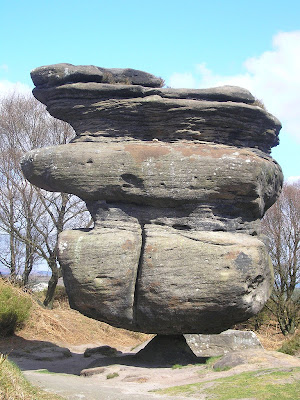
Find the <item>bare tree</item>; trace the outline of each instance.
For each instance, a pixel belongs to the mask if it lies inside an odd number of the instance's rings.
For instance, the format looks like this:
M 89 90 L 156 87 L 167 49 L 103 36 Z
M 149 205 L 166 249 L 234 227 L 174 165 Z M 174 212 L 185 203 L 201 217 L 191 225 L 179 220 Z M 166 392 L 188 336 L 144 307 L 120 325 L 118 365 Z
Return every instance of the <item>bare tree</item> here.
M 59 233 L 64 229 L 85 226 L 90 223 L 90 217 L 84 203 L 78 197 L 62 193 L 51 193 L 37 188 L 24 179 L 20 166 L 20 159 L 25 152 L 33 148 L 66 143 L 74 136 L 74 131 L 67 123 L 57 120 L 50 116 L 43 105 L 34 99 L 32 95 L 22 95 L 14 94 L 2 99 L 0 105 L 0 233 L 5 233 L 6 241 L 2 242 L 3 250 L 0 257 L 0 262 L 10 269 L 11 278 L 15 280 L 17 275 L 21 272 L 24 286 L 28 283 L 28 277 L 34 265 L 42 260 L 46 262 L 52 273 L 44 303 L 47 307 L 51 303 L 57 282 L 62 273 L 57 258 L 57 242 Z
M 1 262 L 10 269 L 11 279 L 15 281 L 23 266 L 25 271 L 33 268 L 34 258 L 31 245 L 27 243 L 24 248 L 23 244 L 21 244 L 16 232 L 20 234 L 25 230 L 28 236 L 32 236 L 30 210 L 27 206 L 32 203 L 32 195 L 34 190 L 28 183 L 24 181 L 19 168 L 15 162 L 18 158 L 14 151 L 8 151 L 2 148 L 0 159 L 0 222 L 1 230 L 7 234 L 6 241 L 7 246 L 2 242 L 3 249 L 0 258 Z M 25 192 L 29 194 L 23 202 Z M 23 218 L 26 212 L 28 218 Z
M 263 220 L 263 230 L 269 241 L 269 250 L 273 265 L 275 282 L 270 304 L 270 309 L 276 317 L 280 326 L 281 330 L 284 335 L 294 332 L 300 321 L 300 300 L 299 292 L 300 274 L 300 182 L 293 184 L 285 184 L 280 197 L 276 203 L 268 210 Z

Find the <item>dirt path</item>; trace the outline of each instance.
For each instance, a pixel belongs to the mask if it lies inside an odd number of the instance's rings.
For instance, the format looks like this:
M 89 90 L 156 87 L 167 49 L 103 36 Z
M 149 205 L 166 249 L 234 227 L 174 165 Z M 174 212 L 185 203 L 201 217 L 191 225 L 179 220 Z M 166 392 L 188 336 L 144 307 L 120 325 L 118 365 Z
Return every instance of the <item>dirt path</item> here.
M 45 374 L 34 371 L 25 371 L 24 373 L 26 377 L 33 385 L 38 386 L 44 389 L 58 394 L 68 399 L 73 400 L 77 399 L 88 400 L 153 400 L 163 399 L 168 400 L 174 400 L 174 397 L 164 396 L 149 393 L 147 392 L 157 385 L 152 384 L 143 384 L 136 382 L 124 382 L 124 380 L 120 386 L 120 380 L 116 380 L 113 382 L 107 384 L 100 378 L 96 375 L 90 377 L 86 377 L 70 375 L 66 376 L 61 374 Z M 140 374 L 131 374 L 126 375 L 134 379 L 141 379 Z M 185 400 L 187 397 L 178 397 L 178 400 Z
M 216 372 L 206 365 L 197 365 L 180 368 L 172 368 L 135 365 L 121 357 L 119 352 L 117 356 L 104 356 L 98 353 L 93 354 L 89 357 L 84 357 L 84 351 L 86 347 L 95 347 L 95 345 L 61 347 L 47 342 L 40 342 L 31 347 L 25 347 L 16 349 L 11 353 L 10 358 L 17 363 L 24 373 L 26 377 L 33 385 L 38 386 L 48 391 L 59 394 L 67 399 L 100 400 L 151 400 L 157 399 L 174 400 L 174 396 L 157 395 L 151 391 L 178 385 L 200 382 L 206 382 L 211 386 L 219 379 L 246 371 L 264 368 L 275 368 L 300 366 L 300 359 L 273 352 L 249 353 L 247 362 L 236 366 L 226 371 Z M 97 374 L 89 376 L 79 376 L 80 372 L 89 366 L 97 364 Z M 205 395 L 197 395 L 197 400 L 205 400 Z M 176 400 L 187 400 L 184 396 L 176 396 Z M 189 400 L 196 399 L 188 396 Z
M 184 384 L 198 381 L 199 375 L 199 368 L 206 368 L 201 366 L 178 369 L 145 367 L 122 364 L 115 364 L 115 358 L 104 357 L 99 354 L 94 354 L 89 357 L 84 357 L 84 349 L 96 347 L 94 344 L 79 346 L 60 347 L 47 342 L 40 342 L 34 346 L 19 348 L 12 351 L 9 358 L 19 366 L 28 380 L 34 385 L 51 392 L 56 393 L 68 399 L 101 400 L 142 400 L 161 399 L 170 400 L 174 397 L 161 396 L 148 391 L 163 388 L 177 384 Z M 105 366 L 97 370 L 101 372 L 90 376 L 79 376 L 81 371 L 97 361 L 101 364 L 101 360 Z M 110 380 L 106 376 L 117 375 Z M 184 397 L 178 397 L 178 400 L 187 399 Z M 143 346 L 139 346 L 135 351 L 139 350 Z M 134 352 L 125 354 L 134 354 Z

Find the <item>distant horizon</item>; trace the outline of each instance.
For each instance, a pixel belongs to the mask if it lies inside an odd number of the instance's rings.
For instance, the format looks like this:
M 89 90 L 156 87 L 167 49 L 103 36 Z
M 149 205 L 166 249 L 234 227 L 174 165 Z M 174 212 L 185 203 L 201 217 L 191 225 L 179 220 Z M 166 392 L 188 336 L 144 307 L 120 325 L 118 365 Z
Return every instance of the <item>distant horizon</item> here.
M 42 270 L 36 270 L 31 272 L 29 276 L 33 277 L 34 276 L 51 276 L 51 270 L 49 269 L 48 271 Z M 8 276 L 10 275 L 10 271 L 8 267 L 0 267 L 0 274 L 3 276 Z M 2 268 L 6 268 L 7 269 L 6 271 Z M 23 274 L 16 274 L 21 276 Z

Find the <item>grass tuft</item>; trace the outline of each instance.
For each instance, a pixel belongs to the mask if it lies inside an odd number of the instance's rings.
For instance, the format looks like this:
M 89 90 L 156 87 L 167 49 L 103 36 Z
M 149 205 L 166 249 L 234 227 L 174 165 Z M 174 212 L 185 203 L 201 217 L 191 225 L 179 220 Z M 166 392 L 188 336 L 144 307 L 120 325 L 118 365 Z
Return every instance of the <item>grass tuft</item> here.
M 209 367 L 213 367 L 213 365 L 223 356 L 211 356 L 213 357 L 208 357 L 205 362 L 205 365 Z
M 253 104 L 251 105 L 257 106 L 265 110 L 266 111 L 267 111 L 265 105 L 262 100 L 256 98 Z
M 174 364 L 172 367 L 172 369 L 181 369 L 184 367 L 182 365 L 178 364 Z
M 106 377 L 106 379 L 112 379 L 119 376 L 120 375 L 116 372 L 112 373 L 109 373 Z
M 56 395 L 47 393 L 39 389 L 33 387 L 25 378 L 18 367 L 13 363 L 9 361 L 5 355 L 0 354 L 0 399 L 3 400 L 65 400 L 60 396 Z

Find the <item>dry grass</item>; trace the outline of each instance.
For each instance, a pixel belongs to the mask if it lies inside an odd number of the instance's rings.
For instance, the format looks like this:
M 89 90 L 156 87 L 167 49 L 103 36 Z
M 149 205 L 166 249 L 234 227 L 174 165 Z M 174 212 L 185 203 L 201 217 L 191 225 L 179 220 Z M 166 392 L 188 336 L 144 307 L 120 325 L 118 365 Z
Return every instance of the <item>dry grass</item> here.
M 50 341 L 55 344 L 60 345 L 79 345 L 91 343 L 104 343 L 110 346 L 121 349 L 135 346 L 147 340 L 153 336 L 135 332 L 131 332 L 123 329 L 115 328 L 105 323 L 91 319 L 70 308 L 67 302 L 56 303 L 53 310 L 46 309 L 34 302 L 31 315 L 25 326 L 18 332 L 18 336 L 24 339 L 29 340 Z
M 265 112 L 266 110 L 267 112 L 266 107 L 262 100 L 261 99 L 257 99 L 257 97 L 252 105 L 257 106 L 265 110 Z
M 260 331 L 255 332 L 264 348 L 267 350 L 278 350 L 287 339 L 282 333 L 277 322 L 272 320 L 267 323 L 261 326 L 259 330 Z

